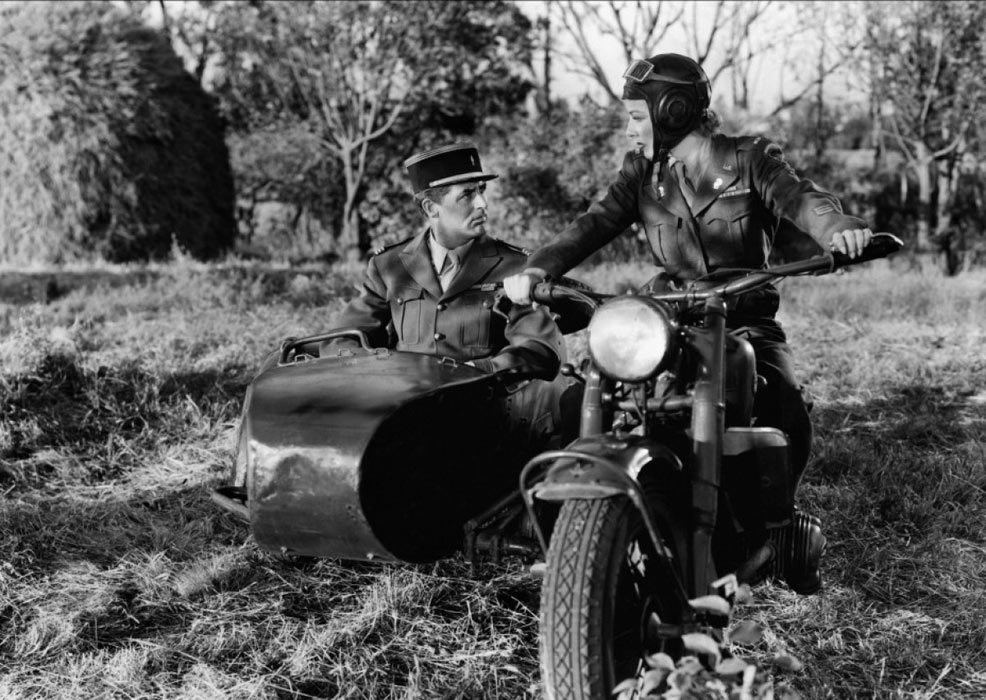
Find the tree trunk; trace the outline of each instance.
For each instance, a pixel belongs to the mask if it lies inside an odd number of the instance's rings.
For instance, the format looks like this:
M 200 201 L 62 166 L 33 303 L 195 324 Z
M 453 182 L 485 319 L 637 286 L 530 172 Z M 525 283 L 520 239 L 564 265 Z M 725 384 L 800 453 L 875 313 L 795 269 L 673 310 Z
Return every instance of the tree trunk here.
M 543 45 L 543 77 L 541 89 L 541 112 L 543 116 L 549 117 L 552 111 L 551 94 L 551 81 L 552 41 L 550 14 L 551 10 L 551 4 L 549 1 L 546 5 L 546 14 L 538 20 L 543 29 L 542 35 Z
M 819 51 L 818 60 L 818 86 L 816 98 L 816 111 L 815 154 L 816 162 L 820 162 L 824 156 L 826 151 L 827 139 L 824 110 L 825 106 L 824 95 L 825 70 L 824 63 L 824 49 L 825 45 L 824 41 Z
M 919 142 L 916 146 L 916 156 L 914 164 L 918 181 L 918 210 L 915 252 L 920 253 L 932 250 L 931 241 L 932 222 L 935 213 L 932 204 L 933 189 L 934 185 L 931 174 L 931 168 L 933 164 L 931 156 L 924 144 Z
M 360 232 L 357 203 L 357 195 L 359 183 L 353 167 L 352 159 L 355 154 L 355 149 L 347 149 L 340 154 L 343 165 L 346 192 L 346 196 L 343 206 L 341 232 L 339 242 L 339 248 L 344 259 L 358 259 L 364 251 L 365 247 L 360 239 Z
M 874 151 L 873 164 L 873 174 L 875 175 L 883 169 L 884 165 L 884 140 L 882 116 L 880 105 L 880 99 L 876 90 L 871 87 L 870 104 L 870 117 L 872 126 L 871 137 Z M 874 69 L 871 79 L 873 85 L 876 85 L 876 72 Z M 901 176 L 906 178 L 906 175 L 902 173 Z
M 962 251 L 958 249 L 952 228 L 952 221 L 951 210 L 954 203 L 956 186 L 955 178 L 957 174 L 954 158 L 946 158 L 936 162 L 937 188 L 937 198 L 935 231 L 934 238 L 942 257 L 945 271 L 948 276 L 954 276 L 960 268 Z

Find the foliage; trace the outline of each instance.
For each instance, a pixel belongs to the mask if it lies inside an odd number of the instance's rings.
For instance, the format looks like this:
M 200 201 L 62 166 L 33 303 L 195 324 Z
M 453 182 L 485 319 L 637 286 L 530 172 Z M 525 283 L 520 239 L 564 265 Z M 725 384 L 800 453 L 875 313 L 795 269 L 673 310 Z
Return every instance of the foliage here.
M 983 143 L 978 143 L 980 116 L 986 104 L 986 90 L 980 77 L 986 62 L 986 44 L 979 29 L 986 20 L 986 5 L 969 0 L 951 2 L 907 2 L 893 8 L 880 3 L 868 3 L 865 8 L 869 32 L 867 57 L 872 64 L 874 99 L 883 106 L 881 114 L 894 145 L 904 154 L 918 181 L 921 212 L 918 220 L 917 243 L 925 251 L 934 243 L 946 256 L 949 271 L 957 270 L 951 210 L 955 200 L 959 166 L 967 152 L 982 154 Z
M 802 102 L 769 120 L 771 137 L 784 145 L 787 149 L 802 150 L 817 150 L 819 142 L 824 143 L 826 149 L 845 150 L 869 149 L 873 147 L 872 126 L 870 118 L 859 105 L 838 103 L 830 101 L 823 104 L 822 119 L 818 119 L 818 102 Z
M 237 215 L 240 239 L 246 245 L 262 242 L 264 249 L 280 258 L 315 257 L 333 249 L 338 230 L 332 226 L 336 214 L 342 209 L 343 193 L 337 185 L 341 176 L 339 162 L 321 157 L 317 140 L 310 131 L 297 125 L 287 125 L 228 135 L 231 165 L 237 176 Z M 265 207 L 269 207 L 275 202 L 291 214 L 287 221 L 271 222 L 263 216 Z
M 97 256 L 116 261 L 167 257 L 175 243 L 199 259 L 214 257 L 230 246 L 233 239 L 233 188 L 222 124 L 211 100 L 183 69 L 166 38 L 105 3 L 25 3 L 4 8 L 0 31 L 0 223 L 3 257 L 9 261 L 58 261 Z
M 531 86 L 524 76 L 530 53 L 529 23 L 516 6 L 505 2 L 463 3 L 421 2 L 256 3 L 223 5 L 217 13 L 218 69 L 213 87 L 236 131 L 307 131 L 311 136 L 314 161 L 336 160 L 335 167 L 315 166 L 319 173 L 334 173 L 337 181 L 323 183 L 337 192 L 333 199 L 343 204 L 324 225 L 343 239 L 339 245 L 367 247 L 370 237 L 363 223 L 376 224 L 387 215 L 373 205 L 393 196 L 407 197 L 405 184 L 395 193 L 387 185 L 387 173 L 400 172 L 402 160 L 421 148 L 476 132 L 488 119 L 518 110 Z M 263 171 L 259 178 L 276 181 L 276 174 Z
M 626 143 L 623 131 L 623 110 L 619 105 L 601 106 L 585 98 L 577 111 L 566 108 L 564 104 L 555 105 L 549 118 L 518 124 L 505 135 L 490 143 L 490 160 L 502 177 L 491 185 L 496 197 L 491 203 L 491 225 L 498 235 L 532 249 L 547 243 L 595 201 L 603 197 L 616 176 L 626 152 Z M 651 258 L 646 241 L 633 228 L 590 258 L 590 262 Z
M 775 695 L 770 668 L 798 672 L 803 666 L 799 660 L 788 654 L 777 654 L 762 668 L 738 655 L 744 647 L 756 646 L 762 639 L 764 631 L 761 625 L 746 619 L 727 626 L 723 633 L 692 632 L 681 635 L 685 654 L 676 661 L 662 651 L 647 655 L 636 678 L 629 678 L 619 682 L 612 692 L 620 700 L 749 700 L 755 698 L 791 698 L 783 691 Z M 691 604 L 701 601 L 733 619 L 733 614 L 738 607 L 750 602 L 752 595 L 748 584 L 741 584 L 731 602 L 718 596 L 707 596 Z

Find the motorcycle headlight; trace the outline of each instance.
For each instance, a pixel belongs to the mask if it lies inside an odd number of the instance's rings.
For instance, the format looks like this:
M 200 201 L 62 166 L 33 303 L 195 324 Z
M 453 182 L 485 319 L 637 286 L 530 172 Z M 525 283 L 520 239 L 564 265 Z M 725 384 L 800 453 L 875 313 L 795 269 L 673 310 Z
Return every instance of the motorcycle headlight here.
M 591 357 L 602 372 L 613 379 L 625 382 L 638 382 L 654 376 L 671 352 L 674 325 L 663 307 L 658 302 L 642 297 L 626 296 L 612 299 L 600 307 L 593 316 L 588 327 L 588 346 Z

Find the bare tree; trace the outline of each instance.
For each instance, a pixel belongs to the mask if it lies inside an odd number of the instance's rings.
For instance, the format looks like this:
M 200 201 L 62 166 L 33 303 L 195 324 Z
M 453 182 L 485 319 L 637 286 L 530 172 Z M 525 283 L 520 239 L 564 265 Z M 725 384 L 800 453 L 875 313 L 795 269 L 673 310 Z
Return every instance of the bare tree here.
M 610 100 L 618 101 L 621 97 L 611 84 L 595 39 L 598 34 L 615 40 L 621 48 L 625 66 L 637 58 L 650 56 L 657 53 L 657 46 L 664 40 L 670 29 L 678 24 L 684 12 L 684 5 L 660 0 L 656 2 L 624 2 L 588 3 L 567 0 L 552 3 L 555 14 L 577 46 L 575 52 L 558 52 L 573 71 L 589 78 L 601 87 Z
M 749 2 L 732 2 L 721 0 L 712 5 L 664 0 L 656 2 L 578 2 L 574 0 L 549 2 L 551 16 L 555 16 L 576 48 L 570 52 L 557 52 L 569 69 L 598 85 L 609 99 L 615 101 L 619 99 L 618 90 L 610 82 L 611 71 L 604 61 L 600 36 L 618 46 L 625 66 L 637 58 L 655 55 L 673 35 L 685 39 L 686 51 L 705 69 L 713 84 L 725 76 L 729 77 L 734 105 L 749 109 L 754 70 L 758 59 L 792 44 L 796 37 L 810 31 L 809 21 L 776 21 L 782 6 L 772 0 L 753 0 Z M 819 72 L 820 78 L 811 81 L 792 96 L 782 96 L 774 114 L 798 102 L 817 89 L 818 82 L 842 65 L 840 60 L 829 60 Z
M 857 7 L 852 4 L 839 5 L 829 2 L 815 0 L 811 2 L 801 2 L 796 5 L 797 16 L 791 19 L 789 32 L 784 37 L 783 44 L 786 48 L 780 63 L 782 70 L 793 70 L 801 79 L 793 81 L 781 81 L 782 87 L 789 82 L 798 85 L 793 94 L 782 91 L 771 113 L 771 117 L 800 103 L 810 96 L 814 96 L 817 110 L 816 118 L 820 119 L 825 107 L 825 84 L 838 72 L 852 63 L 863 42 L 863 38 L 859 29 L 860 19 Z M 818 143 L 815 150 L 824 151 L 824 143 Z
M 351 250 L 361 247 L 359 221 L 355 207 L 357 192 L 365 176 L 369 144 L 389 131 L 400 115 L 410 88 L 410 75 L 401 69 L 402 42 L 387 25 L 395 19 L 384 13 L 362 13 L 362 18 L 349 17 L 345 41 L 338 36 L 323 42 L 314 37 L 309 40 L 309 47 L 292 47 L 285 57 L 290 79 L 285 89 L 293 89 L 308 102 L 309 114 L 321 125 L 321 142 L 324 148 L 342 163 L 346 195 L 342 214 L 343 228 L 340 242 Z
M 248 69 L 259 81 L 242 89 L 270 94 L 271 109 L 283 115 L 293 114 L 301 117 L 327 154 L 341 164 L 345 188 L 339 242 L 343 249 L 354 253 L 368 244 L 360 230 L 357 203 L 365 179 L 370 144 L 388 132 L 401 114 L 417 73 L 406 64 L 408 31 L 398 5 L 383 3 L 371 6 L 356 2 L 308 3 L 266 3 L 256 11 L 248 7 L 239 6 L 238 35 L 250 43 L 241 54 L 254 64 Z M 254 109 L 264 104 L 265 99 L 252 99 Z M 238 71 L 240 62 L 227 67 Z
M 892 138 L 918 180 L 919 218 L 916 234 L 916 247 L 920 252 L 936 248 L 943 254 L 949 273 L 957 270 L 957 257 L 953 250 L 951 209 L 955 198 L 958 167 L 964 155 L 982 146 L 977 140 L 977 123 L 986 104 L 986 87 L 981 79 L 986 67 L 986 50 L 981 37 L 981 28 L 986 22 L 986 5 L 970 0 L 945 3 L 909 2 L 890 5 L 874 2 L 867 4 L 868 36 L 868 55 L 874 66 L 874 90 Z

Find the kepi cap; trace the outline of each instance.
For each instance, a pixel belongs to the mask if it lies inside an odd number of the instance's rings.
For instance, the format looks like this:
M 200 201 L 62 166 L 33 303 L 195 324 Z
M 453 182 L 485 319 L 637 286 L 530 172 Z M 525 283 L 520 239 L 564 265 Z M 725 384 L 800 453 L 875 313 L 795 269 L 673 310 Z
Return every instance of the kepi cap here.
M 412 156 L 404 161 L 404 167 L 411 181 L 413 192 L 418 193 L 429 188 L 477 180 L 484 181 L 498 178 L 496 174 L 483 172 L 479 157 L 478 149 L 473 144 L 455 144 L 429 150 Z

